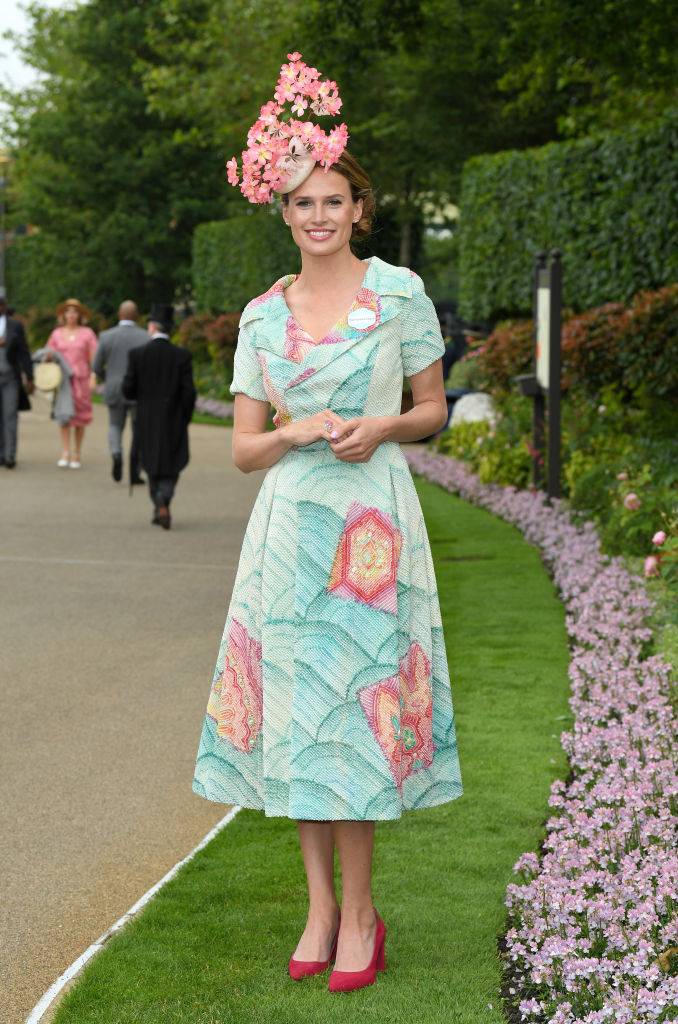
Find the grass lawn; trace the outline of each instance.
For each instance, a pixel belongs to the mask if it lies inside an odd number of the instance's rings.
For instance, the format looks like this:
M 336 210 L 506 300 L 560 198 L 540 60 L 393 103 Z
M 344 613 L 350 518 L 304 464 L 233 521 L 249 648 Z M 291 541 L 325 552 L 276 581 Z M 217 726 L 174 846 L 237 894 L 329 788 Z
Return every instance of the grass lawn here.
M 479 1024 L 503 1021 L 497 939 L 504 926 L 503 896 L 515 858 L 540 843 L 550 781 L 568 770 L 557 737 L 569 725 L 566 639 L 563 608 L 537 554 L 514 528 L 427 482 L 417 481 L 435 558 L 452 678 L 465 794 L 458 801 L 430 810 L 406 813 L 400 822 L 378 825 L 375 867 L 375 901 L 387 924 L 387 971 L 373 988 L 350 995 L 329 995 L 326 975 L 296 984 L 288 979 L 285 966 L 303 926 L 305 903 L 304 876 L 293 823 L 245 810 L 156 897 L 152 904 L 93 961 L 57 1011 L 55 1024 L 241 1024 L 314 1024 L 397 1021 L 419 1024 Z

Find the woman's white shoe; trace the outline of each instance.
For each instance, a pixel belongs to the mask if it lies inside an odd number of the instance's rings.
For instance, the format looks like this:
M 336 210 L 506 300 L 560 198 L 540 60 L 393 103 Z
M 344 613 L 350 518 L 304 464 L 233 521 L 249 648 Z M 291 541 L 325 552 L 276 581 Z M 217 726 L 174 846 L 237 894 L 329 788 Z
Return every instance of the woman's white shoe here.
M 69 459 L 65 457 L 63 457 L 58 460 L 57 465 L 60 468 L 67 468 L 69 465 Z
M 69 468 L 74 469 L 80 469 L 81 465 L 80 461 L 74 460 L 68 463 Z

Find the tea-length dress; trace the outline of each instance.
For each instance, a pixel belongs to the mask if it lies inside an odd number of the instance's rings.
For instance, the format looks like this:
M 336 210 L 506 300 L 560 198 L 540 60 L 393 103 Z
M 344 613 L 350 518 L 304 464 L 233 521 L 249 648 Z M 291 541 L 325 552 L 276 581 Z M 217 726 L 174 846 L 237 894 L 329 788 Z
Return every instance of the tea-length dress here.
M 60 326 L 52 331 L 46 346 L 62 354 L 72 369 L 71 386 L 74 408 L 74 415 L 68 426 L 86 426 L 92 421 L 93 415 L 89 381 L 93 362 L 97 347 L 97 337 L 90 327 L 79 326 L 72 339 L 70 333 Z
M 399 818 L 403 809 L 425 808 L 453 800 L 462 794 L 450 685 L 433 564 L 421 508 L 406 461 L 397 442 L 382 443 L 367 463 L 340 462 L 325 439 L 289 451 L 267 471 L 247 526 L 199 745 L 193 790 L 209 800 L 265 810 L 266 815 L 315 820 L 375 820 Z M 295 275 L 284 277 L 246 307 L 241 318 L 231 391 L 273 404 L 276 426 L 330 408 L 342 417 L 396 415 L 400 412 L 403 375 L 413 376 L 441 357 L 444 349 L 437 316 L 418 276 L 375 258 L 367 261 L 364 282 L 348 314 L 319 342 L 298 327 L 283 294 Z

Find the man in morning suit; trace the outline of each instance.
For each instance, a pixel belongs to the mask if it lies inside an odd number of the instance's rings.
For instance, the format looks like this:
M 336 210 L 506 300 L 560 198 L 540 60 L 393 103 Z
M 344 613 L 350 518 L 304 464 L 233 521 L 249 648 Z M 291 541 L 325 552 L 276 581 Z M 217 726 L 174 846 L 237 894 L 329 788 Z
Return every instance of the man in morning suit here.
M 155 509 L 152 523 L 167 529 L 171 527 L 170 505 L 179 475 L 189 461 L 188 428 L 196 398 L 192 372 L 192 353 L 172 344 L 168 336 L 172 328 L 173 310 L 171 305 L 157 304 L 152 307 L 147 330 L 151 339 L 145 346 L 130 350 L 122 391 L 128 400 L 137 402 L 137 433 L 142 467 L 147 471 L 150 494 Z
M 131 420 L 132 436 L 129 465 L 130 484 L 139 484 L 144 482 L 139 473 L 139 460 L 135 426 L 136 410 L 134 405 L 126 401 L 122 393 L 122 384 L 127 369 L 128 355 L 131 350 L 147 343 L 149 334 L 137 325 L 138 311 L 136 304 L 130 300 L 124 300 L 119 307 L 119 320 L 118 325 L 101 333 L 93 365 L 93 371 L 104 384 L 104 398 L 108 408 L 109 421 L 108 442 L 112 460 L 112 477 L 118 483 L 122 478 L 123 457 L 122 452 L 122 437 L 128 412 Z
M 18 411 L 31 408 L 28 396 L 33 390 L 33 366 L 22 323 L 10 316 L 4 296 L 0 296 L 0 464 L 11 470 L 16 466 Z

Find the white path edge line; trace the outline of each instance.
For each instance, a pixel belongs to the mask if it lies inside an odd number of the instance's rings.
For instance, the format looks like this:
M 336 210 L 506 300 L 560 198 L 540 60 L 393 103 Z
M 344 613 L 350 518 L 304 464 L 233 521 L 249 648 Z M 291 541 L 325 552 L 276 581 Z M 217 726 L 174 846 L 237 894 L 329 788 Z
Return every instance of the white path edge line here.
M 26 1019 L 25 1024 L 38 1024 L 57 996 L 68 982 L 72 980 L 92 957 L 99 952 L 112 935 L 121 930 L 134 916 L 138 914 L 160 889 L 176 875 L 178 871 L 215 837 L 225 826 L 229 824 L 242 808 L 236 804 L 204 837 L 183 859 L 176 864 L 156 883 L 123 915 L 104 933 L 81 954 L 58 978 L 44 994 Z

